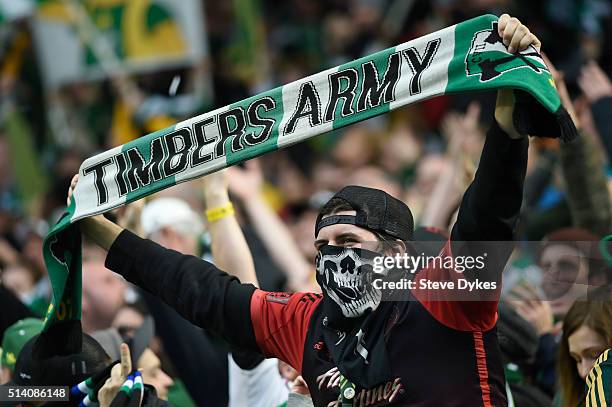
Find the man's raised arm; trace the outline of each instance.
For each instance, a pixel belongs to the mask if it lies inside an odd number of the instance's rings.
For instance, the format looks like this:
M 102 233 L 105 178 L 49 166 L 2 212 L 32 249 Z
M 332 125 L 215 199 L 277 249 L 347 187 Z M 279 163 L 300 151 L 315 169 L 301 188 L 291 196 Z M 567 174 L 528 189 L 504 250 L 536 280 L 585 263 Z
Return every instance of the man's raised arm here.
M 515 139 L 510 137 L 496 120 L 488 131 L 478 168 L 474 179 L 465 193 L 460 206 L 456 222 L 452 231 L 452 241 L 512 241 L 514 237 L 514 228 L 519 215 L 523 196 L 523 187 L 526 170 L 528 142 L 527 137 Z
M 124 276 L 127 280 L 161 299 L 191 322 L 220 335 L 236 348 L 258 352 L 267 357 L 276 357 L 288 363 L 297 370 L 301 371 L 302 356 L 309 320 L 321 297 L 305 293 L 270 293 L 257 289 L 251 284 L 243 284 L 236 278 L 219 269 L 212 264 L 195 256 L 189 256 L 163 247 L 149 240 L 143 239 L 99 215 L 79 221 L 82 232 L 107 251 L 106 267 Z M 75 176 L 69 192 L 69 202 L 77 180 Z
M 513 124 L 514 101 L 511 89 L 500 89 L 498 94 L 495 112 L 495 120 L 488 132 L 475 178 L 467 190 L 461 202 L 457 220 L 452 232 L 452 239 L 456 241 L 512 241 L 514 237 L 514 228 L 519 214 L 523 196 L 523 186 L 526 172 L 528 141 L 526 137 L 519 135 Z M 505 14 L 500 17 L 498 27 L 501 37 L 511 52 L 521 51 L 532 45 L 539 50 L 540 42 L 529 30 L 516 19 Z
M 238 279 L 220 270 L 210 263 L 194 256 L 189 256 L 163 247 L 149 240 L 143 239 L 111 222 L 101 215 L 85 219 L 80 222 L 82 232 L 108 251 L 105 266 L 111 270 L 121 275 L 131 282 L 161 299 L 194 324 L 204 327 L 222 336 L 232 344 L 238 347 L 258 351 L 250 315 L 251 296 L 256 289 L 252 284 L 241 284 Z

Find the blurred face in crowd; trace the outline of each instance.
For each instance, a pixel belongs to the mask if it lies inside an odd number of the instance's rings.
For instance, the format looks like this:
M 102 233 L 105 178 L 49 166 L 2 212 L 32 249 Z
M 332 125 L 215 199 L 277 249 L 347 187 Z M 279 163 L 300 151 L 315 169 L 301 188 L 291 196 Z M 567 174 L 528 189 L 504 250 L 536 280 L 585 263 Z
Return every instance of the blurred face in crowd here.
M 295 241 L 303 255 L 310 260 L 314 260 L 317 252 L 315 248 L 311 243 L 313 227 L 316 221 L 318 215 L 316 211 L 309 210 L 303 212 L 291 226 L 291 231 Z
M 142 369 L 143 382 L 152 386 L 155 387 L 157 394 L 160 399 L 166 400 L 168 395 L 168 388 L 173 385 L 173 381 L 162 369 L 160 360 L 150 348 L 146 348 L 138 360 L 138 369 Z
M 381 155 L 378 164 L 391 173 L 396 173 L 401 169 L 414 166 L 422 154 L 422 144 L 417 138 L 415 133 L 411 127 L 407 125 L 403 125 L 394 127 L 388 139 L 380 145 L 381 151 Z
M 347 170 L 336 165 L 330 161 L 320 161 L 313 166 L 312 176 L 311 179 L 314 190 L 328 190 L 332 191 L 341 189 L 345 185 L 345 181 L 348 174 Z
M 349 168 L 357 168 L 367 164 L 372 158 L 372 147 L 371 139 L 366 129 L 362 126 L 352 126 L 347 129 L 334 148 L 332 152 L 333 157 L 341 166 Z
M 446 157 L 439 155 L 428 155 L 418 162 L 417 173 L 416 187 L 420 194 L 424 196 L 429 196 L 433 190 L 440 175 L 449 167 L 450 163 Z
M 143 383 L 154 386 L 159 398 L 166 400 L 169 387 L 173 385 L 173 380 L 162 370 L 160 360 L 151 348 L 154 347 L 156 338 L 153 338 L 150 347 L 146 348 L 140 357 L 137 362 L 137 368 L 142 369 Z M 125 305 L 118 312 L 112 324 L 113 327 L 123 329 L 128 336 L 132 336 L 139 327 L 143 324 L 144 320 L 143 315 L 131 307 Z
M 276 170 L 277 178 L 277 184 L 286 202 L 291 203 L 300 202 L 308 199 L 311 193 L 310 190 L 310 182 L 296 164 L 285 155 L 281 155 L 278 161 Z
M 22 250 L 24 257 L 33 264 L 36 265 L 38 272 L 46 272 L 46 268 L 44 263 L 42 238 L 32 232 L 28 237 Z
M 367 166 L 354 171 L 349 179 L 349 183 L 356 184 L 366 187 L 383 190 L 392 196 L 399 199 L 401 197 L 402 191 L 400 185 L 385 174 L 385 172 L 378 168 L 373 166 Z
M 11 265 L 4 269 L 2 276 L 3 285 L 15 293 L 22 301 L 27 303 L 28 297 L 34 286 L 34 277 L 32 271 L 26 267 L 21 265 Z
M 333 14 L 327 17 L 324 22 L 324 29 L 327 40 L 324 44 L 329 52 L 341 53 L 350 43 L 354 38 L 356 32 L 353 26 L 353 22 L 348 15 L 337 13 L 339 14 Z
M 587 260 L 581 252 L 574 247 L 564 244 L 552 244 L 543 249 L 540 259 L 540 266 L 543 272 L 542 287 L 547 299 L 550 303 L 553 314 L 558 318 L 564 316 L 577 298 L 586 294 L 588 286 L 588 265 Z
M 132 308 L 127 306 L 123 306 L 117 313 L 111 325 L 116 328 L 129 328 L 131 332 L 127 332 L 129 336 L 144 323 L 144 319 L 143 315 Z
M 124 295 L 126 287 L 126 282 L 105 268 L 103 262 L 96 259 L 92 259 L 83 263 L 83 281 L 82 314 L 83 331 L 88 332 L 109 328 L 118 311 L 124 303 Z
M 119 329 L 128 336 L 132 337 L 144 321 L 144 315 L 130 306 L 123 306 L 117 313 L 112 323 L 112 327 Z M 149 344 L 149 346 L 154 352 L 161 351 L 162 347 L 161 343 L 158 337 L 154 336 Z
M 165 247 L 179 252 L 184 254 L 197 255 L 198 247 L 198 239 L 196 235 L 180 231 L 170 227 L 165 227 L 160 230 L 152 234 L 149 238 L 159 244 Z
M 583 325 L 570 335 L 568 339 L 569 350 L 571 356 L 575 361 L 578 374 L 584 381 L 598 357 L 609 347 L 602 336 L 586 325 Z

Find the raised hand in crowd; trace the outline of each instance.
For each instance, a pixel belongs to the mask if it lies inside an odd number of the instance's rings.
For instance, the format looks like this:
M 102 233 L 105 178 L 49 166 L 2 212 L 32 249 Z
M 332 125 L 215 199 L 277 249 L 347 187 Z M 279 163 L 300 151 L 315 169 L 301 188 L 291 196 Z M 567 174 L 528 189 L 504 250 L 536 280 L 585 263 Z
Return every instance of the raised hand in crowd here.
M 112 368 L 110 376 L 98 392 L 98 398 L 100 407 L 106 407 L 110 406 L 112 402 L 117 395 L 120 389 L 132 371 L 132 365 L 129 347 L 126 343 L 121 343 L 120 350 L 121 358 L 120 363 L 117 364 Z
M 583 93 L 591 104 L 597 102 L 600 98 L 612 96 L 612 83 L 606 74 L 596 62 L 591 61 L 582 68 L 581 73 L 578 79 L 578 84 Z
M 584 109 L 587 116 L 591 121 L 593 129 L 592 133 L 598 133 L 601 143 L 607 156 L 608 163 L 612 162 L 612 123 L 609 116 L 612 115 L 612 83 L 604 71 L 595 62 L 591 62 L 583 67 L 578 83 L 589 104 L 590 109 Z
M 557 334 L 561 328 L 561 323 L 555 324 L 552 310 L 548 301 L 543 300 L 535 287 L 528 283 L 523 283 L 515 285 L 508 295 L 508 299 L 510 303 L 521 317 L 531 324 L 539 336 L 550 333 Z
M 207 227 L 211 237 L 211 248 L 213 259 L 218 267 L 234 275 L 243 283 L 251 283 L 258 286 L 253 258 L 239 224 L 234 215 L 234 208 L 228 194 L 227 169 L 208 175 L 202 179 L 202 185 L 206 208 Z
M 480 123 L 481 106 L 475 101 L 469 104 L 464 114 L 453 112 L 448 113 L 444 118 L 441 124 L 442 134 L 448 144 L 448 154 L 456 158 L 461 156 L 465 159 L 479 160 L 478 159 L 482 149 L 482 144 L 485 136 Z
M 571 143 L 560 143 L 560 150 L 561 168 L 563 173 L 569 206 L 573 225 L 603 236 L 612 229 L 612 208 L 609 194 L 607 189 L 603 158 L 597 146 L 598 142 L 592 133 L 596 131 L 593 126 L 588 110 L 580 107 L 580 103 L 573 103 L 569 95 L 564 79 L 563 73 L 558 71 L 549 59 L 544 57 L 555 82 L 562 103 L 572 118 L 581 135 Z M 607 78 L 603 72 L 592 73 L 601 77 L 597 81 L 602 81 L 601 87 Z M 602 71 L 596 66 L 588 68 Z
M 0 237 L 0 264 L 4 265 L 4 266 L 16 264 L 19 262 L 19 253 L 10 245 L 6 239 Z
M 261 191 L 263 183 L 263 176 L 258 160 L 251 160 L 246 162 L 244 168 L 234 166 L 227 169 L 229 189 L 231 193 L 240 199 L 252 225 L 276 264 L 286 273 L 290 290 L 299 291 L 313 289 L 311 277 L 313 269 L 310 263 L 304 258 L 286 225 L 263 198 Z
M 260 196 L 264 180 L 261 167 L 259 162 L 256 158 L 244 163 L 244 168 L 234 166 L 227 169 L 228 177 L 228 184 L 230 192 L 243 202 L 246 204 L 251 198 L 258 199 Z
M 484 136 L 479 124 L 479 119 L 481 108 L 477 102 L 471 102 L 465 114 L 453 112 L 447 114 L 442 123 L 442 133 L 448 144 L 446 155 L 451 163 L 438 178 L 431 194 L 423 210 L 420 220 L 421 226 L 433 227 L 448 230 L 452 214 L 457 208 L 462 195 L 466 187 L 473 178 L 475 170 L 475 163 L 482 149 L 482 143 Z

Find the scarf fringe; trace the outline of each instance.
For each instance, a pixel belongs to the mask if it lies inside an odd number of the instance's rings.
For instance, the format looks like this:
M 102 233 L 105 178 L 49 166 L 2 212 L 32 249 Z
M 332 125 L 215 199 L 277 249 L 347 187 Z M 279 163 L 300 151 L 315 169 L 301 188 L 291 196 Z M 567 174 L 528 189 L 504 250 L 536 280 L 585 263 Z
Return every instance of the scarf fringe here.
M 566 143 L 570 143 L 578 137 L 578 132 L 573 121 L 567 110 L 561 105 L 554 115 L 559 125 L 560 134 L 559 135 L 561 142 Z
M 561 105 L 554 113 L 550 113 L 543 105 L 537 102 L 535 98 L 528 93 L 522 90 L 514 90 L 515 104 L 513 119 L 516 130 L 522 135 L 527 135 L 535 137 L 553 138 L 557 138 L 564 143 L 568 143 L 577 138 L 578 133 L 571 117 L 565 108 Z

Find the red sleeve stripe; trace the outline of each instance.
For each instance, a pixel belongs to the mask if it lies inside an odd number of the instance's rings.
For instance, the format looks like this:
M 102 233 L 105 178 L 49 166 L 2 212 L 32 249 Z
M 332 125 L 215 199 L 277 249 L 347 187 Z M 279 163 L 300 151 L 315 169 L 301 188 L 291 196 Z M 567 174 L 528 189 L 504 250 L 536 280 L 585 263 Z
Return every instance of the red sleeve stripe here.
M 492 407 L 491 398 L 491 392 L 488 381 L 488 371 L 486 357 L 486 351 L 484 345 L 482 331 L 473 331 L 473 335 L 475 347 L 476 362 L 482 396 L 483 406 L 486 407 Z

